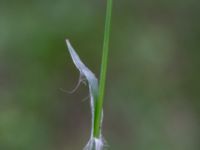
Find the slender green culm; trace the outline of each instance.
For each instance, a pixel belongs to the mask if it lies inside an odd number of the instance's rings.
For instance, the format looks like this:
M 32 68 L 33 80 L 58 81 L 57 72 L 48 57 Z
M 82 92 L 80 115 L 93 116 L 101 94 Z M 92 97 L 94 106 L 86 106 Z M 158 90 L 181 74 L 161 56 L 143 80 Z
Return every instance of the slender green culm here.
M 98 99 L 95 106 L 94 123 L 94 131 L 93 136 L 97 138 L 100 138 L 101 132 L 101 126 L 103 110 L 103 103 L 105 90 L 106 76 L 108 60 L 109 44 L 110 33 L 111 25 L 112 7 L 113 0 L 107 0 L 106 18 L 105 25 L 104 37 L 103 50 L 102 60 L 101 67 L 100 81 L 99 86 L 99 92 Z
M 101 129 L 103 117 L 103 103 L 105 88 L 106 76 L 108 57 L 109 45 L 109 41 L 111 22 L 112 4 L 112 0 L 107 0 L 107 8 L 106 13 L 105 30 L 104 37 L 103 50 L 100 79 L 100 84 L 98 87 L 98 80 L 93 72 L 83 63 L 73 47 L 68 39 L 66 41 L 67 46 L 72 59 L 76 67 L 79 71 L 80 72 L 80 76 L 79 81 L 77 87 L 79 86 L 81 82 L 86 81 L 86 83 L 88 83 L 89 92 L 90 96 L 91 116 L 91 136 L 88 142 L 84 148 L 84 150 L 103 150 L 105 146 L 105 142 L 101 132 Z

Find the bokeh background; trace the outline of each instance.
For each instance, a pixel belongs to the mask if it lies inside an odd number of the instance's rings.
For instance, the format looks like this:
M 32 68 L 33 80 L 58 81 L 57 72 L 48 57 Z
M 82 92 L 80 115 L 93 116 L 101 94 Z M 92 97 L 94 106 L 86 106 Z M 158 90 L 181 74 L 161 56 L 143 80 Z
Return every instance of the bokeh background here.
M 151 1 L 139 0 L 114 0 L 110 49 L 105 101 L 104 106 L 105 114 L 103 128 L 103 133 L 109 145 L 108 149 L 114 150 L 200 150 L 200 144 L 200 27 L 200 0 L 155 0 Z M 63 91 L 73 89 L 77 82 L 79 75 L 66 49 L 65 39 L 69 38 L 85 64 L 99 77 L 102 48 L 106 0 L 28 0 L 0 0 L 0 150 L 79 150 L 83 148 L 90 135 L 90 113 L 89 100 L 84 100 L 88 95 L 88 88 L 83 85 L 73 94 L 69 94 Z

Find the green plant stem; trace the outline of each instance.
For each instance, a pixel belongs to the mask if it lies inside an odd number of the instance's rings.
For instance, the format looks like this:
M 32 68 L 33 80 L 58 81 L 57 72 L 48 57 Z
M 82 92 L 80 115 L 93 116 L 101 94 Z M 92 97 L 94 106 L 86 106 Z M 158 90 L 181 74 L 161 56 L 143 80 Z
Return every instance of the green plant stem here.
M 106 20 L 105 23 L 104 39 L 103 46 L 103 51 L 101 67 L 100 81 L 99 88 L 99 92 L 98 99 L 95 105 L 95 112 L 94 127 L 94 131 L 93 136 L 97 138 L 99 138 L 99 137 L 101 133 L 101 122 L 103 103 L 105 88 L 106 79 L 107 65 L 108 60 L 109 44 L 110 31 L 111 25 L 112 7 L 112 0 L 107 0 Z

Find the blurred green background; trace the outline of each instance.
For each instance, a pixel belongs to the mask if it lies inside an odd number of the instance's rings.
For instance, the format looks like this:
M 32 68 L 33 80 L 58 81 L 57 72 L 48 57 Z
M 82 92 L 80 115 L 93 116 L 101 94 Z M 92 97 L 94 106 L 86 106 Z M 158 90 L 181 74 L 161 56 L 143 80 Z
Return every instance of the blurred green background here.
M 200 150 L 200 144 L 200 38 L 200 0 L 155 0 L 151 1 L 139 0 L 114 0 L 112 24 L 112 29 L 107 80 L 106 94 L 104 106 L 105 110 L 103 133 L 111 150 Z M 83 148 L 90 135 L 90 113 L 89 100 L 84 100 L 88 95 L 88 88 L 83 85 L 73 94 L 64 93 L 62 89 L 69 90 L 73 88 L 77 82 L 79 75 L 66 49 L 65 39 L 69 38 L 85 64 L 99 77 L 99 73 L 102 48 L 106 0 L 36 0 L 32 1 L 20 0 L 0 0 L 0 150 L 79 150 Z

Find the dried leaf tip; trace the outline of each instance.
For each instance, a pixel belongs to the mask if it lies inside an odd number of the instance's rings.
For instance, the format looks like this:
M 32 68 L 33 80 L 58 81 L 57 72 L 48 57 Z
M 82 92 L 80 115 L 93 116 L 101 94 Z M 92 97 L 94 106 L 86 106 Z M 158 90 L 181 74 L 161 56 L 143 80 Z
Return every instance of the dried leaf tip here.
M 83 63 L 73 47 L 72 46 L 68 39 L 67 38 L 66 42 L 69 52 L 74 63 L 76 67 L 79 71 L 80 72 L 80 76 L 79 83 L 83 81 L 86 81 L 88 84 L 90 97 L 91 115 L 92 113 L 91 122 L 91 135 L 90 139 L 88 143 L 84 149 L 85 150 L 94 150 L 92 149 L 98 150 L 102 150 L 104 146 L 104 141 L 102 137 L 102 136 L 99 138 L 95 138 L 93 134 L 94 129 L 95 111 L 96 102 L 98 98 L 98 81 L 93 72 Z M 103 116 L 102 114 L 102 118 L 103 120 Z

